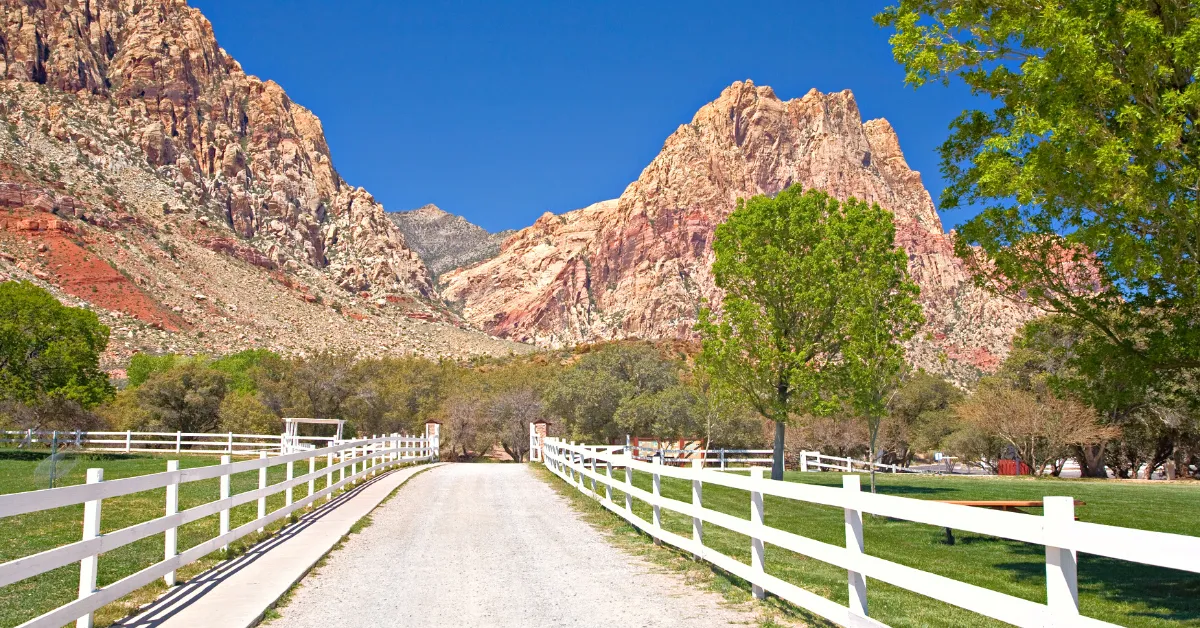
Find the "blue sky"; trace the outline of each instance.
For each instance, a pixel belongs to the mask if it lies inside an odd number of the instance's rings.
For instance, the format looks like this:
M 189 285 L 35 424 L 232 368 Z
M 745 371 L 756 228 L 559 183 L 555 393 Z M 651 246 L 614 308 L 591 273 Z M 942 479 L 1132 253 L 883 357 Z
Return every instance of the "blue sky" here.
M 904 85 L 902 69 L 892 59 L 886 33 L 870 20 L 889 1 L 653 2 L 553 2 L 329 0 L 191 0 L 213 23 L 219 43 L 252 74 L 281 83 L 293 100 L 313 110 L 322 120 L 337 169 L 350 184 L 367 188 L 392 212 L 434 203 L 492 231 L 527 226 L 545 211 L 561 212 L 618 196 L 658 152 L 667 136 L 733 81 L 747 79 L 773 87 L 781 99 L 800 97 L 813 86 L 823 91 L 853 90 L 865 118 L 886 117 L 896 128 L 910 165 L 921 172 L 936 201 L 941 188 L 936 147 L 944 140 L 949 122 L 974 101 L 964 88 L 931 86 L 916 90 Z M 963 221 L 966 213 L 943 213 L 946 229 Z

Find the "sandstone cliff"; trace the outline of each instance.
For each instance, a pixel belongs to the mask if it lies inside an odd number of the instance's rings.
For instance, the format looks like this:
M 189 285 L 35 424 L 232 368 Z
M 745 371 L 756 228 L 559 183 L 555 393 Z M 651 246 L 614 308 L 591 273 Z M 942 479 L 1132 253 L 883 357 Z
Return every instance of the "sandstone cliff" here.
M 182 0 L 0 0 L 0 166 L 0 278 L 31 279 L 72 301 L 96 307 L 125 337 L 114 345 L 114 360 L 132 351 L 186 350 L 222 352 L 253 345 L 288 350 L 328 347 L 361 350 L 368 353 L 417 351 L 437 355 L 506 352 L 515 347 L 463 329 L 433 292 L 430 273 L 370 193 L 346 184 L 335 170 L 319 119 L 290 100 L 279 85 L 250 76 L 216 42 L 209 21 Z
M 491 233 L 459 216 L 445 212 L 435 205 L 429 204 L 415 210 L 390 213 L 389 217 L 402 231 L 410 248 L 418 254 L 434 277 L 453 269 L 474 264 L 497 255 L 504 240 L 515 232 L 514 230 Z
M 882 119 L 864 123 L 851 92 L 823 94 L 813 90 L 801 98 L 782 102 L 771 89 L 746 82 L 733 84 L 667 139 L 661 152 L 618 199 L 559 216 L 547 215 L 506 241 L 499 256 L 477 266 L 443 275 L 442 291 L 473 324 L 509 338 L 551 346 L 606 339 L 691 337 L 701 303 L 721 300 L 711 275 L 713 228 L 732 211 L 738 198 L 775 193 L 793 184 L 822 189 L 839 198 L 855 197 L 884 206 L 895 214 L 898 244 L 908 252 L 912 277 L 920 286 L 927 327 L 910 345 L 910 361 L 963 382 L 994 368 L 1007 352 L 1015 328 L 1035 314 L 1030 308 L 993 297 L 975 287 L 958 259 L 918 173 L 908 169 L 892 126 Z

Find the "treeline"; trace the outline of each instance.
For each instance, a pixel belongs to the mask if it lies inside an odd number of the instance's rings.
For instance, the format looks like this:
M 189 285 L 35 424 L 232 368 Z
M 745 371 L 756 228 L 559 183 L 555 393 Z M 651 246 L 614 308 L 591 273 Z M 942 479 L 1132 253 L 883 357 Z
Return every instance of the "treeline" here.
M 346 435 L 398 432 L 420 433 L 428 420 L 442 422 L 444 455 L 461 459 L 503 452 L 515 460 L 528 458 L 528 423 L 541 419 L 552 423 L 551 434 L 580 442 L 621 444 L 627 435 L 664 441 L 699 440 L 714 448 L 759 448 L 771 445 L 773 427 L 757 411 L 723 393 L 695 363 L 695 344 L 622 342 L 498 359 L 432 361 L 415 357 L 359 359 L 350 353 L 320 352 L 305 356 L 282 356 L 266 350 L 250 350 L 223 357 L 136 354 L 128 364 L 126 380 L 115 387 L 97 365 L 109 333 L 90 311 L 67 307 L 31 284 L 0 283 L 0 422 L 3 429 L 178 431 L 278 434 L 285 415 L 347 420 Z M 996 374 L 984 378 L 968 393 L 934 374 L 905 370 L 878 427 L 877 460 L 906 466 L 939 451 L 993 472 L 1003 457 L 1024 460 L 1036 472 L 1059 473 L 1065 461 L 1077 460 L 1085 475 L 1101 478 L 1107 469 L 1121 478 L 1161 469 L 1172 461 L 1181 475 L 1195 474 L 1200 462 L 1200 423 L 1194 379 L 1157 376 L 1134 377 L 1135 368 L 1116 369 L 1083 329 L 1060 317 L 1048 317 L 1028 324 L 1015 339 L 1013 351 Z M 785 453 L 792 468 L 801 449 L 866 459 L 869 449 L 868 421 L 851 411 L 836 411 L 821 416 L 791 415 Z

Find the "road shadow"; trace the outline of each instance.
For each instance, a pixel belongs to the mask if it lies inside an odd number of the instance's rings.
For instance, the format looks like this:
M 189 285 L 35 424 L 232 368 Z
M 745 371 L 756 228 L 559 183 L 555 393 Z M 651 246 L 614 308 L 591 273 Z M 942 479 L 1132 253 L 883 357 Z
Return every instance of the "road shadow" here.
M 239 556 L 223 562 L 175 587 L 150 604 L 139 609 L 132 614 L 112 625 L 128 628 L 154 628 L 162 625 L 231 577 L 267 555 L 275 548 L 291 539 L 329 514 L 376 482 L 380 481 L 400 468 L 391 472 L 378 475 L 337 496 L 328 503 L 300 517 L 296 523 L 290 524 L 271 536 L 252 546 Z

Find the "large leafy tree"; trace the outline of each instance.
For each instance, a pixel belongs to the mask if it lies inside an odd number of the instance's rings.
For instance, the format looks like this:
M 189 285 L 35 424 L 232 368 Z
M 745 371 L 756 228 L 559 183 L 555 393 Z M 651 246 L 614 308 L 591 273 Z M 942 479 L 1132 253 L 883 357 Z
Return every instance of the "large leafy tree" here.
M 982 97 L 983 109 L 966 111 L 951 124 L 950 136 L 941 147 L 942 169 L 949 183 L 940 201 L 943 209 L 975 205 L 983 211 L 959 228 L 958 254 L 974 264 L 977 277 L 995 290 L 1086 322 L 1110 347 L 1159 371 L 1200 368 L 1200 184 L 1200 87 L 1194 82 L 1200 67 L 1200 4 L 1179 0 L 1078 0 L 1070 2 L 1012 2 L 1004 0 L 902 0 L 878 16 L 878 23 L 896 29 L 890 40 L 911 85 L 960 80 Z
M 917 288 L 907 281 L 905 252 L 894 248 L 894 225 L 890 212 L 852 198 L 843 204 L 823 193 L 792 186 L 773 198 L 759 196 L 740 202 L 726 222 L 717 228 L 714 243 L 714 280 L 724 293 L 720 314 L 704 310 L 699 326 L 704 341 L 699 361 L 717 383 L 775 424 L 773 479 L 782 479 L 786 425 L 796 416 L 824 414 L 845 405 L 865 415 L 883 412 L 886 392 L 893 384 L 903 353 L 898 341 L 920 316 L 912 298 Z
M 114 391 L 107 376 L 99 367 L 99 357 L 108 344 L 109 331 L 92 311 L 64 306 L 49 293 L 28 282 L 2 282 L 0 286 L 0 400 L 28 404 L 38 404 L 51 398 L 73 402 L 84 408 L 90 408 L 111 397 Z
M 656 393 L 678 383 L 678 372 L 680 365 L 664 357 L 660 350 L 649 344 L 637 343 L 616 343 L 607 345 L 586 354 L 573 366 L 562 371 L 548 387 L 545 394 L 545 401 L 551 414 L 562 419 L 567 437 L 606 443 L 620 442 L 625 434 L 614 417 L 622 404 L 640 395 Z

